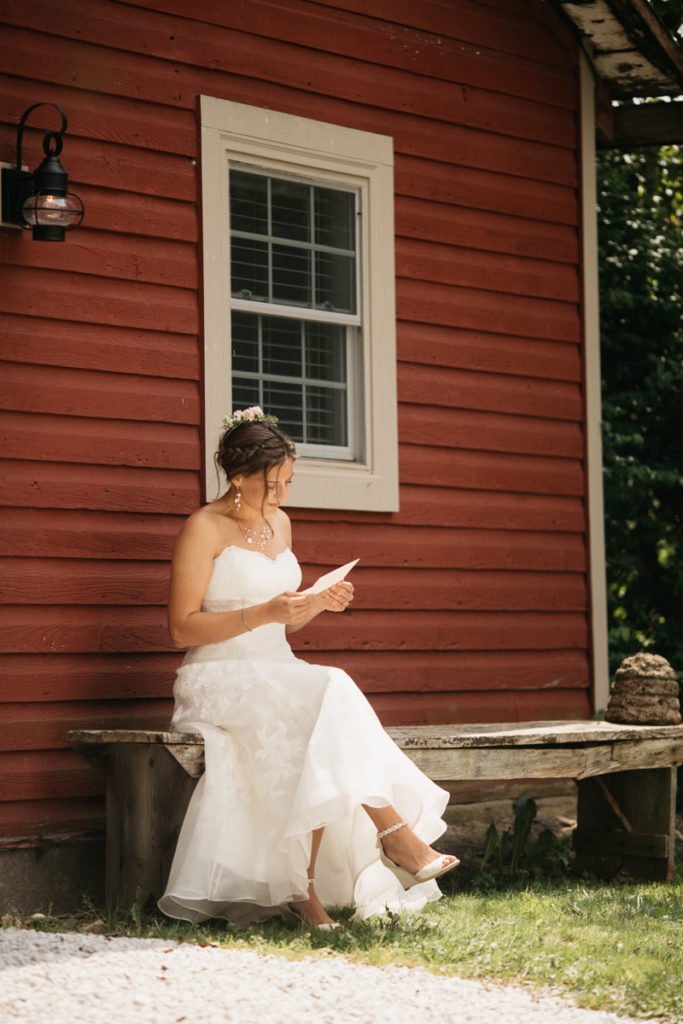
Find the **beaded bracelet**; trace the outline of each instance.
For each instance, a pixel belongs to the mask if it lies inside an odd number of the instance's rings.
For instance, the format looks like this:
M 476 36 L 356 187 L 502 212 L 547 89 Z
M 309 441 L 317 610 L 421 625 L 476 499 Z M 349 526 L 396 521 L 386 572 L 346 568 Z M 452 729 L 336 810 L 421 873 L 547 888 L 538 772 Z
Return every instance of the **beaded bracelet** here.
M 242 621 L 243 625 L 247 631 L 252 631 L 250 627 L 248 625 L 246 619 L 246 609 L 242 606 L 241 613 Z

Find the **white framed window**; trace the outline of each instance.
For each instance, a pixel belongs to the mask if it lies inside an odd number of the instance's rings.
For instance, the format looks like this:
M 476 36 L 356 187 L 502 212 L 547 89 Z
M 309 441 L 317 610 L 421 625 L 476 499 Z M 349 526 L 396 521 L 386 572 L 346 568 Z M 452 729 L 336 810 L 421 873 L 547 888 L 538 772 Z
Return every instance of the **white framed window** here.
M 223 415 L 230 410 L 256 404 L 275 414 L 296 442 L 299 453 L 292 506 L 387 511 L 398 510 L 393 192 L 393 147 L 391 138 L 208 97 L 201 97 L 205 371 L 205 435 L 208 499 L 216 495 L 212 460 Z

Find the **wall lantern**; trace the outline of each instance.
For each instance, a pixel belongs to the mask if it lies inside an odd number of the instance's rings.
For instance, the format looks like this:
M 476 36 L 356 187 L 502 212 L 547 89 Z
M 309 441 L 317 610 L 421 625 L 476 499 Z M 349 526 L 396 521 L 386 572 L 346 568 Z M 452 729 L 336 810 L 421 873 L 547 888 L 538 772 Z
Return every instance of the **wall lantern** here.
M 40 241 L 64 241 L 65 232 L 79 226 L 84 216 L 82 200 L 75 194 L 68 192 L 68 177 L 59 159 L 63 145 L 63 136 L 67 130 L 67 118 L 61 107 L 51 103 L 36 103 L 25 111 L 19 122 L 17 136 L 16 166 L 3 166 L 2 171 L 2 222 L 7 225 L 16 225 L 25 229 L 32 228 L 32 239 Z M 22 145 L 25 122 L 31 113 L 40 106 L 51 106 L 60 113 L 62 127 L 57 131 L 46 129 L 43 140 L 44 159 L 32 174 L 22 167 Z

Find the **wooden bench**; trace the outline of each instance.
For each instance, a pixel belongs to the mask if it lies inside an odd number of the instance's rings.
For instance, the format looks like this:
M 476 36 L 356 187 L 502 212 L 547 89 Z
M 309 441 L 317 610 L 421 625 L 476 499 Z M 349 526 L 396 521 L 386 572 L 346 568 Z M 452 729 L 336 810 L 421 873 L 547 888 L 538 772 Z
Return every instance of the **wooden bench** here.
M 578 785 L 577 826 L 573 836 L 578 868 L 609 878 L 622 868 L 634 879 L 663 880 L 671 877 L 674 858 L 676 766 L 683 763 L 683 726 L 628 726 L 589 721 L 560 721 L 539 723 L 423 726 L 390 728 L 386 731 L 414 762 L 434 781 L 529 779 L 529 795 L 533 795 L 533 779 L 572 778 Z M 128 908 L 135 900 L 157 899 L 164 889 L 179 831 L 192 791 L 204 769 L 203 739 L 200 735 L 143 730 L 79 730 L 68 733 L 69 743 L 107 773 L 107 903 Z

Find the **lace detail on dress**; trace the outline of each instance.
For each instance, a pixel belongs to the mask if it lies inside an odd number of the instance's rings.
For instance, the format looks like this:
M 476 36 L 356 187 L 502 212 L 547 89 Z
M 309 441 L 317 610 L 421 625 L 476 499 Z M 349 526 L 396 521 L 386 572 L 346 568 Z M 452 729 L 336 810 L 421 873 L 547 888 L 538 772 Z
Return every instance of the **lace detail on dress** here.
M 301 758 L 304 748 L 303 742 L 289 731 L 283 721 L 265 724 L 256 731 L 259 745 L 254 754 L 255 759 L 263 764 L 263 778 L 272 795 L 281 796 L 286 792 L 285 780 L 289 779 L 300 771 Z

